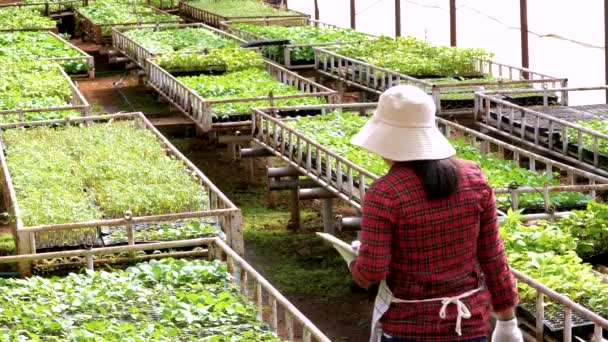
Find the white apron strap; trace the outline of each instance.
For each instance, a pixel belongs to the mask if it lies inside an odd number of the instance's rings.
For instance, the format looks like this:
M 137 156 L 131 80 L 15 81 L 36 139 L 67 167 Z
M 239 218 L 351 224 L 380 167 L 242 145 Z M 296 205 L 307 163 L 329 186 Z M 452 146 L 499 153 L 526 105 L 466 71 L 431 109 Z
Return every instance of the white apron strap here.
M 372 317 L 372 327 L 370 337 L 370 342 L 378 342 L 381 340 L 382 330 L 380 320 L 384 314 L 389 308 L 391 303 L 417 303 L 438 301 L 442 301 L 442 306 L 439 312 L 439 316 L 442 320 L 446 318 L 446 309 L 449 304 L 455 304 L 457 307 L 457 314 L 455 332 L 460 336 L 462 335 L 461 330 L 461 322 L 463 318 L 467 319 L 471 317 L 471 314 L 468 308 L 460 299 L 468 297 L 482 289 L 481 287 L 468 291 L 457 296 L 419 300 L 405 300 L 394 297 L 392 292 L 388 287 L 384 279 L 380 284 L 377 295 L 375 300 L 374 309 Z

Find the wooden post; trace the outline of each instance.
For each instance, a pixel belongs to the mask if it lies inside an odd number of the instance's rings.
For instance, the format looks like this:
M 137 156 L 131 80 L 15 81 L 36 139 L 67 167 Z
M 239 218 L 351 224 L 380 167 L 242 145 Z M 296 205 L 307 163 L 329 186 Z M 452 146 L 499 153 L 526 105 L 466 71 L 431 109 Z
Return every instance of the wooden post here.
M 355 0 L 350 0 L 350 19 L 351 27 L 353 30 L 356 29 L 356 22 L 355 18 L 356 14 L 355 11 L 356 7 L 355 4 Z
M 319 20 L 320 15 L 319 11 L 318 0 L 314 0 L 314 14 L 315 20 Z
M 395 0 L 395 36 L 400 38 L 401 34 L 401 10 L 400 1 L 402 0 Z
M 529 68 L 529 62 L 528 29 L 527 6 L 527 0 L 520 0 L 520 4 L 521 38 L 522 65 L 523 68 Z M 529 76 L 527 72 L 524 72 L 522 76 L 527 80 Z
M 450 0 L 450 44 L 453 48 L 457 46 L 457 36 L 456 5 L 456 0 Z

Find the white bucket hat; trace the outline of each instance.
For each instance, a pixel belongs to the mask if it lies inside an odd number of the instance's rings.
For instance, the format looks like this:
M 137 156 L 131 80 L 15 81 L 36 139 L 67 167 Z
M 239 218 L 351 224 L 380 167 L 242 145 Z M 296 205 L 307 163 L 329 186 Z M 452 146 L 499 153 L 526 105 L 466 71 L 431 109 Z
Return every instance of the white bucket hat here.
M 455 155 L 455 149 L 442 134 L 435 125 L 435 115 L 436 107 L 432 98 L 419 88 L 408 85 L 398 85 L 388 89 L 380 96 L 378 106 L 372 117 L 356 135 L 352 138 L 351 143 L 362 147 L 387 159 L 395 161 L 428 160 L 435 160 L 444 159 Z

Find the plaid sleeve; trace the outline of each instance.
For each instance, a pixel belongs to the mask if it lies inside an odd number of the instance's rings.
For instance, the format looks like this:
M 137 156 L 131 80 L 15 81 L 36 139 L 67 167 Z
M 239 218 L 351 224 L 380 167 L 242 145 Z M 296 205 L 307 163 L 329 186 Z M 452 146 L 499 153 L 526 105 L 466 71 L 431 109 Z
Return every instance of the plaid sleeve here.
M 485 276 L 485 280 L 492 299 L 493 311 L 500 311 L 511 308 L 517 305 L 519 301 L 517 291 L 517 287 L 513 276 L 508 266 L 503 242 L 500 236 L 497 218 L 497 212 L 495 204 L 495 197 L 492 189 L 486 182 L 486 187 L 482 192 L 482 210 L 480 220 L 480 231 L 478 241 L 478 256 L 479 262 Z
M 391 217 L 391 205 L 392 201 L 389 197 L 390 191 L 380 184 L 372 184 L 365 195 L 362 210 L 361 235 L 361 244 L 358 257 L 350 265 L 353 279 L 364 288 L 368 288 L 373 284 L 385 279 L 388 273 L 391 259 L 391 228 L 393 220 Z

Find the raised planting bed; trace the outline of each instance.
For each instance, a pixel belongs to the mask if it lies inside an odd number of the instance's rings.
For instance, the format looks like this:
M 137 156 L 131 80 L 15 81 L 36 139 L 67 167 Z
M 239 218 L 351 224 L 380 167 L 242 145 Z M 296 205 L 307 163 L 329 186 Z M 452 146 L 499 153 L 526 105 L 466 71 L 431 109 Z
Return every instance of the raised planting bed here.
M 563 335 L 571 334 L 570 328 L 575 328 L 574 333 L 583 337 L 594 332 L 593 318 L 601 317 L 605 323 L 608 316 L 608 284 L 604 281 L 602 276 L 593 270 L 591 265 L 582 261 L 594 254 L 608 252 L 606 224 L 608 217 L 608 206 L 590 201 L 586 210 L 573 211 L 568 217 L 550 221 L 536 220 L 530 223 L 522 223 L 520 214 L 511 211 L 501 225 L 501 231 L 509 261 L 510 266 L 560 295 L 586 308 L 593 315 L 582 315 L 578 312 L 563 312 L 565 306 L 552 298 L 547 301 L 538 298 L 536 289 L 525 282 L 518 282 L 519 293 L 522 311 L 528 313 L 529 318 L 537 318 L 537 328 L 545 326 L 552 332 L 563 330 Z M 536 316 L 540 312 L 542 316 Z
M 16 7 L 34 9 L 38 11 L 45 16 L 49 16 L 53 18 L 59 18 L 72 13 L 74 8 L 85 6 L 88 0 L 25 0 L 25 1 L 1 4 L 0 3 L 0 8 L 5 7 Z
M 9 58 L 0 58 L 0 123 L 17 122 L 74 117 L 86 115 L 89 109 L 89 104 L 79 91 L 60 65 L 54 62 L 38 60 L 20 60 Z
M 85 258 L 88 271 L 49 278 L 35 276 L 22 279 L 0 279 L 0 287 L 3 291 L 0 300 L 4 309 L 0 314 L 1 334 L 10 340 L 61 341 L 249 341 L 263 341 L 274 342 L 299 340 L 321 342 L 330 342 L 328 338 L 242 258 L 219 238 L 203 238 L 166 243 L 162 246 L 151 244 L 103 248 L 0 258 L 0 263 L 27 263 L 36 262 L 36 266 L 52 268 L 59 260 L 76 265 L 83 265 Z M 94 271 L 95 266 L 140 261 L 123 270 L 115 269 Z
M 37 30 L 42 31 L 53 31 L 58 32 L 57 26 L 55 21 L 40 14 L 39 11 L 34 8 L 17 7 L 12 6 L 8 7 L 0 7 L 0 31 L 33 31 Z
M 163 23 L 178 23 L 182 21 L 178 16 L 172 15 L 161 10 L 147 5 L 136 4 L 134 5 L 128 1 L 95 0 L 86 7 L 75 10 L 76 19 L 79 24 L 83 40 L 93 42 L 97 44 L 108 43 L 112 36 L 112 26 L 120 26 Z
M 166 54 L 154 59 L 148 59 L 146 70 L 149 85 L 172 104 L 189 117 L 205 131 L 215 128 L 239 127 L 249 129 L 251 108 L 257 106 L 319 104 L 333 102 L 336 92 L 319 84 L 302 77 L 263 58 L 253 50 L 241 49 L 215 49 L 206 54 Z M 288 114 L 292 116 L 309 114 L 309 112 L 295 110 Z
M 375 38 L 376 37 L 347 28 L 341 28 L 334 25 L 324 23 L 307 18 L 296 18 L 292 20 L 268 18 L 240 20 L 232 20 L 220 23 L 223 29 L 249 42 L 273 40 L 288 40 L 286 44 L 262 46 L 262 51 L 266 57 L 290 69 L 314 68 L 315 62 L 313 47 L 336 45 L 358 42 Z
M 223 48 L 235 48 L 241 45 L 242 41 L 240 39 L 225 32 L 202 24 L 167 24 L 163 25 L 156 25 L 117 27 L 112 28 L 112 38 L 113 46 L 140 67 L 144 68 L 145 60 L 165 53 L 184 52 L 202 52 L 210 49 Z
M 598 87 L 572 88 L 557 88 L 551 90 L 560 94 L 560 102 L 556 105 L 545 102 L 545 106 L 525 107 L 508 102 L 503 98 L 516 96 L 521 90 L 511 90 L 477 92 L 478 106 L 476 110 L 476 119 L 486 129 L 492 132 L 521 143 L 528 147 L 536 149 L 573 163 L 578 167 L 608 177 L 608 130 L 604 123 L 605 117 L 602 113 L 601 108 L 608 108 L 606 105 L 581 107 L 568 105 L 568 98 L 583 93 L 589 93 L 595 91 L 605 91 L 605 86 Z M 545 96 L 546 91 L 535 91 L 536 96 Z
M 100 244 L 98 231 L 126 228 L 128 244 L 134 244 L 136 238 L 141 241 L 160 240 L 164 232 L 176 238 L 189 237 L 190 232 L 201 235 L 209 235 L 208 225 L 218 223 L 232 247 L 240 253 L 243 249 L 240 211 L 191 163 L 164 138 L 141 113 L 112 115 L 25 123 L 25 130 L 22 124 L 5 125 L 2 130 L 2 147 L 3 188 L 13 230 L 18 238 L 18 254 L 33 253 L 36 249 L 63 246 Z M 198 218 L 207 218 L 196 227 L 182 223 L 166 229 L 156 223 Z M 138 224 L 150 224 L 143 233 Z M 186 235 L 174 230 L 187 229 Z
M 55 61 L 59 63 L 64 69 L 68 75 L 75 77 L 86 76 L 84 77 L 94 78 L 94 58 L 68 42 L 58 35 L 52 32 L 28 31 L 20 31 L 18 32 L 0 32 L 0 58 L 7 58 L 37 60 L 41 59 Z
M 325 106 L 306 106 L 308 110 L 314 109 L 321 110 L 323 114 L 313 117 L 283 120 L 276 118 L 283 110 L 290 111 L 294 108 L 277 108 L 270 114 L 270 110 L 256 108 L 252 117 L 254 141 L 289 163 L 356 208 L 360 208 L 362 200 L 368 185 L 388 170 L 386 163 L 378 156 L 350 144 L 350 139 L 364 124 L 369 118 L 354 112 L 362 111 L 367 113 L 375 108 L 375 104 L 350 104 Z M 527 212 L 542 211 L 556 207 L 562 210 L 583 206 L 591 198 L 582 192 L 603 188 L 601 183 L 607 183 L 608 178 L 598 176 L 529 152 L 452 122 L 438 118 L 436 123 L 456 148 L 458 157 L 475 161 L 484 169 L 497 195 L 497 203 L 500 208 L 525 208 Z
M 216 27 L 220 27 L 221 21 L 259 18 L 268 17 L 289 19 L 298 18 L 310 18 L 307 14 L 270 5 L 258 0 L 196 0 L 192 1 L 180 0 L 179 7 L 179 14 L 195 21 L 201 22 Z
M 179 0 L 144 0 L 144 2 L 148 5 L 165 11 L 166 12 L 170 13 L 177 12 L 178 10 L 179 4 Z
M 438 109 L 438 114 L 472 113 L 474 105 L 472 94 L 481 88 L 521 87 L 528 88 L 545 86 L 549 87 L 566 86 L 567 79 L 548 76 L 525 69 L 493 62 L 493 55 L 482 49 L 458 48 L 435 46 L 412 37 L 401 37 L 396 39 L 381 37 L 372 41 L 366 41 L 356 44 L 345 44 L 330 48 L 315 48 L 316 69 L 322 74 L 344 82 L 376 95 L 397 84 L 409 84 L 417 86 L 432 94 Z M 466 101 L 459 100 L 459 93 L 470 93 Z M 478 80 L 462 81 L 473 78 Z M 531 99 L 532 104 L 539 104 Z

